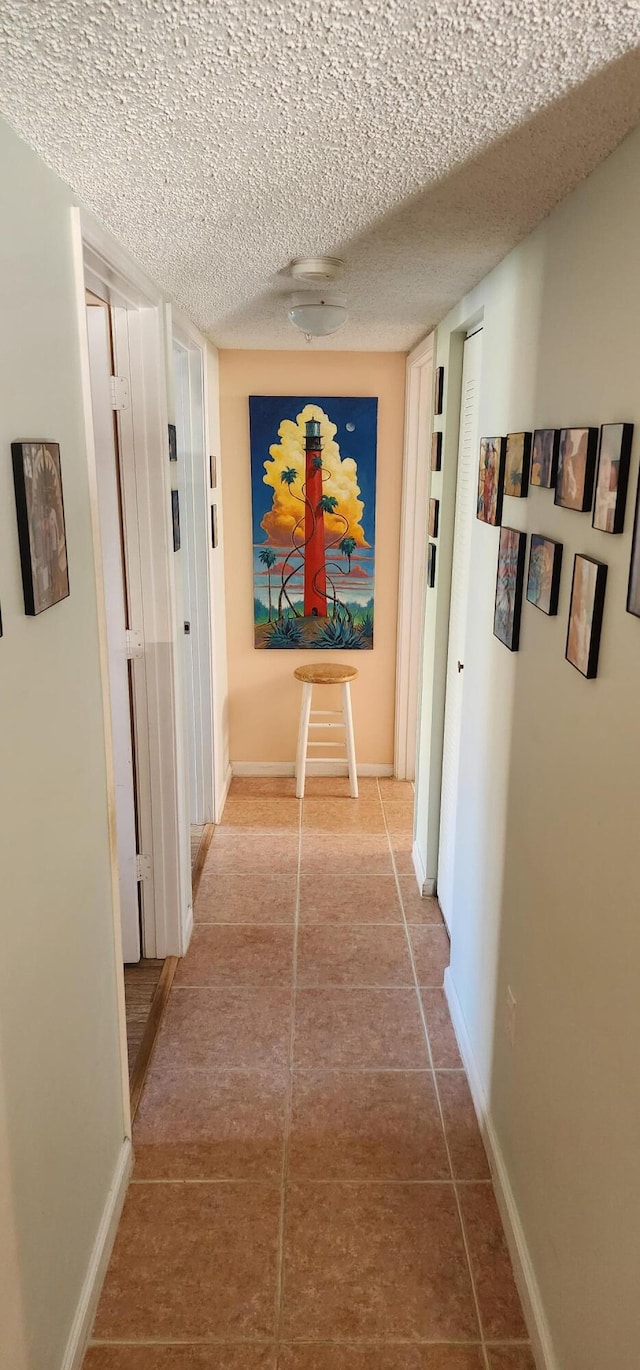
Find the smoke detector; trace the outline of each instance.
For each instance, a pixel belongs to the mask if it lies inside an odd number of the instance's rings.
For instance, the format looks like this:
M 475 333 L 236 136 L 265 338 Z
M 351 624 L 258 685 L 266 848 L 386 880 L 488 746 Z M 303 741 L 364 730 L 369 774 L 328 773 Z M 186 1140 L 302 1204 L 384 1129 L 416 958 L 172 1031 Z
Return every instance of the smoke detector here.
M 333 257 L 317 256 L 313 257 L 294 259 L 290 265 L 291 275 L 298 280 L 318 286 L 340 280 L 344 271 L 344 262 L 340 259 Z

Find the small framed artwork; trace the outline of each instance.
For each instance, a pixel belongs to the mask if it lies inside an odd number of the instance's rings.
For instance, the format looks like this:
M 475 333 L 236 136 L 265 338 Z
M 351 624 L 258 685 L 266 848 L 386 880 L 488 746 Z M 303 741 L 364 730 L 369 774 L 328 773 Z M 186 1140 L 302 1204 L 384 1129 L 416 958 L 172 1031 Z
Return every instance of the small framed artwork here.
M 171 494 L 172 519 L 173 539 L 173 549 L 175 553 L 179 550 L 181 545 L 180 530 L 179 492 L 172 489 Z
M 434 415 L 441 415 L 443 412 L 444 381 L 444 366 L 436 367 L 435 373 L 434 394 Z
M 502 501 L 504 481 L 505 437 L 487 437 L 481 439 L 480 448 L 477 505 L 477 519 L 494 526 L 500 524 L 502 513 Z
M 532 436 L 530 432 L 508 433 L 506 440 L 506 448 L 504 482 L 504 494 L 516 498 L 523 498 L 527 496 L 529 480 L 529 472 Z
M 431 471 L 438 472 L 441 470 L 442 458 L 442 432 L 433 432 L 431 443 Z
M 494 634 L 510 651 L 518 651 L 519 642 L 526 546 L 526 533 L 507 527 L 501 527 L 500 534 L 494 617 Z
M 597 428 L 569 428 L 560 430 L 558 462 L 554 502 L 557 506 L 581 512 L 589 512 L 592 502 L 597 451 L 598 433 Z
M 563 545 L 539 534 L 532 534 L 531 541 L 526 596 L 527 601 L 549 616 L 553 616 L 557 614 Z
M 626 610 L 635 616 L 640 617 L 640 475 L 637 488 L 629 575 Z
M 210 488 L 215 489 L 217 485 L 217 460 L 215 455 L 211 454 L 209 459 L 210 469 Z
M 217 511 L 217 505 L 211 505 L 211 543 L 212 549 L 216 549 L 218 545 L 218 534 Z
M 628 484 L 633 425 L 629 423 L 610 423 L 601 426 L 600 433 L 592 526 L 602 532 L 623 533 Z
M 429 542 L 428 546 L 427 569 L 427 583 L 429 588 L 434 588 L 435 584 L 436 566 L 436 561 L 437 549 L 435 543 Z
M 436 498 L 430 498 L 429 502 L 428 525 L 428 532 L 430 537 L 438 538 L 439 516 L 439 500 Z
M 530 483 L 534 486 L 544 488 L 553 488 L 556 481 L 560 432 L 555 429 L 534 430 L 532 448 Z
M 39 441 L 11 443 L 25 614 L 35 616 L 68 597 L 70 593 L 59 443 Z
M 582 554 L 575 554 L 565 657 L 586 678 L 596 677 L 607 575 L 607 566 Z

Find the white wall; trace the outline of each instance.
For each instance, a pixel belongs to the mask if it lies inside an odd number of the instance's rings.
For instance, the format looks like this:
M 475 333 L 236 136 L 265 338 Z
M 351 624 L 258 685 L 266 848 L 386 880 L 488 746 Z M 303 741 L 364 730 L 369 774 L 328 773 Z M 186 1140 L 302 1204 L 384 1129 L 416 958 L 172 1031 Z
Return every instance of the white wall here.
M 492 635 L 498 530 L 474 524 L 465 663 L 460 808 L 451 975 L 539 1286 L 560 1370 L 632 1370 L 638 1361 L 640 1240 L 640 1038 L 638 852 L 640 825 L 640 621 L 624 612 L 640 440 L 640 130 L 636 132 L 454 311 L 438 329 L 436 362 L 447 366 L 441 550 L 438 586 L 427 594 L 419 811 L 426 868 L 435 869 L 447 588 L 453 520 L 461 335 L 472 319 L 485 317 L 480 431 L 501 434 L 516 429 L 631 420 L 636 427 L 624 536 L 594 532 L 590 516 L 554 508 L 552 491 L 532 490 L 526 500 L 505 499 L 503 523 L 552 536 L 565 544 L 559 610 L 555 620 L 524 603 L 520 651 L 512 656 Z M 587 682 L 563 659 L 573 556 L 581 550 L 609 564 L 598 679 Z M 508 1045 L 505 1008 L 508 985 L 517 999 L 515 1046 Z
M 103 720 L 93 556 L 70 221 L 71 192 L 1 123 L 0 156 L 3 206 L 0 222 L 0 597 L 5 632 L 0 642 L 0 929 L 0 1074 L 4 1080 L 6 1144 L 0 1154 L 1 1188 L 11 1197 L 18 1265 L 6 1256 L 4 1227 L 0 1239 L 12 1276 L 20 1316 L 29 1370 L 58 1370 L 124 1135 L 118 1031 Z M 44 438 L 60 442 L 65 503 L 71 595 L 36 619 L 24 616 L 10 452 L 12 439 Z

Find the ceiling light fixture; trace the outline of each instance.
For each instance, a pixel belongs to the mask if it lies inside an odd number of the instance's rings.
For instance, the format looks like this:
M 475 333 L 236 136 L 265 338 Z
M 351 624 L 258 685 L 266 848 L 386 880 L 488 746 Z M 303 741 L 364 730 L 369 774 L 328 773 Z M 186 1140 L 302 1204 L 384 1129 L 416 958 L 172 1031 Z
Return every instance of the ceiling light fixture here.
M 305 292 L 291 296 L 288 312 L 289 321 L 304 334 L 308 342 L 313 337 L 327 336 L 336 332 L 347 320 L 348 312 L 344 296 L 335 293 L 319 295 L 315 295 Z

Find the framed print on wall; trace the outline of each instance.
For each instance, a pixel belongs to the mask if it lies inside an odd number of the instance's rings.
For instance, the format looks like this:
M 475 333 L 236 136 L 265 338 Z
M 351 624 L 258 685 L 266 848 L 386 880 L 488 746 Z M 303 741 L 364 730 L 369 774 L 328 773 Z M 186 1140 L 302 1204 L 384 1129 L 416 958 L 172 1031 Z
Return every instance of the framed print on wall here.
M 526 596 L 527 601 L 549 616 L 555 616 L 557 612 L 563 548 L 562 544 L 538 534 L 532 534 L 531 541 Z
M 431 542 L 428 545 L 427 570 L 427 580 L 428 588 L 434 588 L 435 584 L 436 566 L 437 549 L 435 544 Z
M 525 498 L 528 492 L 529 474 L 532 436 L 530 432 L 507 433 L 506 446 L 504 484 L 504 494 L 516 498 Z
M 501 527 L 500 534 L 494 617 L 494 635 L 511 651 L 518 651 L 524 575 L 526 544 L 526 533 L 507 527 Z
M 68 597 L 70 593 L 59 443 L 24 441 L 11 443 L 25 611 L 28 616 L 35 616 Z
M 441 415 L 443 412 L 444 379 L 444 366 L 436 367 L 435 373 L 434 386 L 434 415 Z
M 597 530 L 610 533 L 623 533 L 627 493 L 633 428 L 632 423 L 610 423 L 602 426 L 600 431 L 593 517 L 592 524 Z
M 172 462 L 177 462 L 178 457 L 177 450 L 177 432 L 175 424 L 168 424 L 168 431 L 169 453 L 169 460 Z
M 533 437 L 530 481 L 531 485 L 542 488 L 553 488 L 556 481 L 560 432 L 555 429 L 541 429 L 534 431 Z
M 608 566 L 582 554 L 575 554 L 565 657 L 585 678 L 595 678 L 597 670 L 607 573 Z
M 179 491 L 172 489 L 171 494 L 172 518 L 173 542 L 173 549 L 175 553 L 180 549 L 181 544 L 180 529 Z
M 594 427 L 588 428 L 568 428 L 560 430 L 558 462 L 554 501 L 560 507 L 581 512 L 589 511 L 592 503 L 598 439 L 598 430 Z
M 640 474 L 637 488 L 629 574 L 626 608 L 628 612 L 640 618 Z
M 442 432 L 433 432 L 431 442 L 431 472 L 438 472 L 441 470 L 442 458 Z
M 486 437 L 481 439 L 478 480 L 477 509 L 477 518 L 481 521 L 495 526 L 500 524 L 502 515 L 502 501 L 504 481 L 505 441 L 504 437 Z
M 428 532 L 430 537 L 438 538 L 439 516 L 439 500 L 436 498 L 429 498 L 428 525 Z

